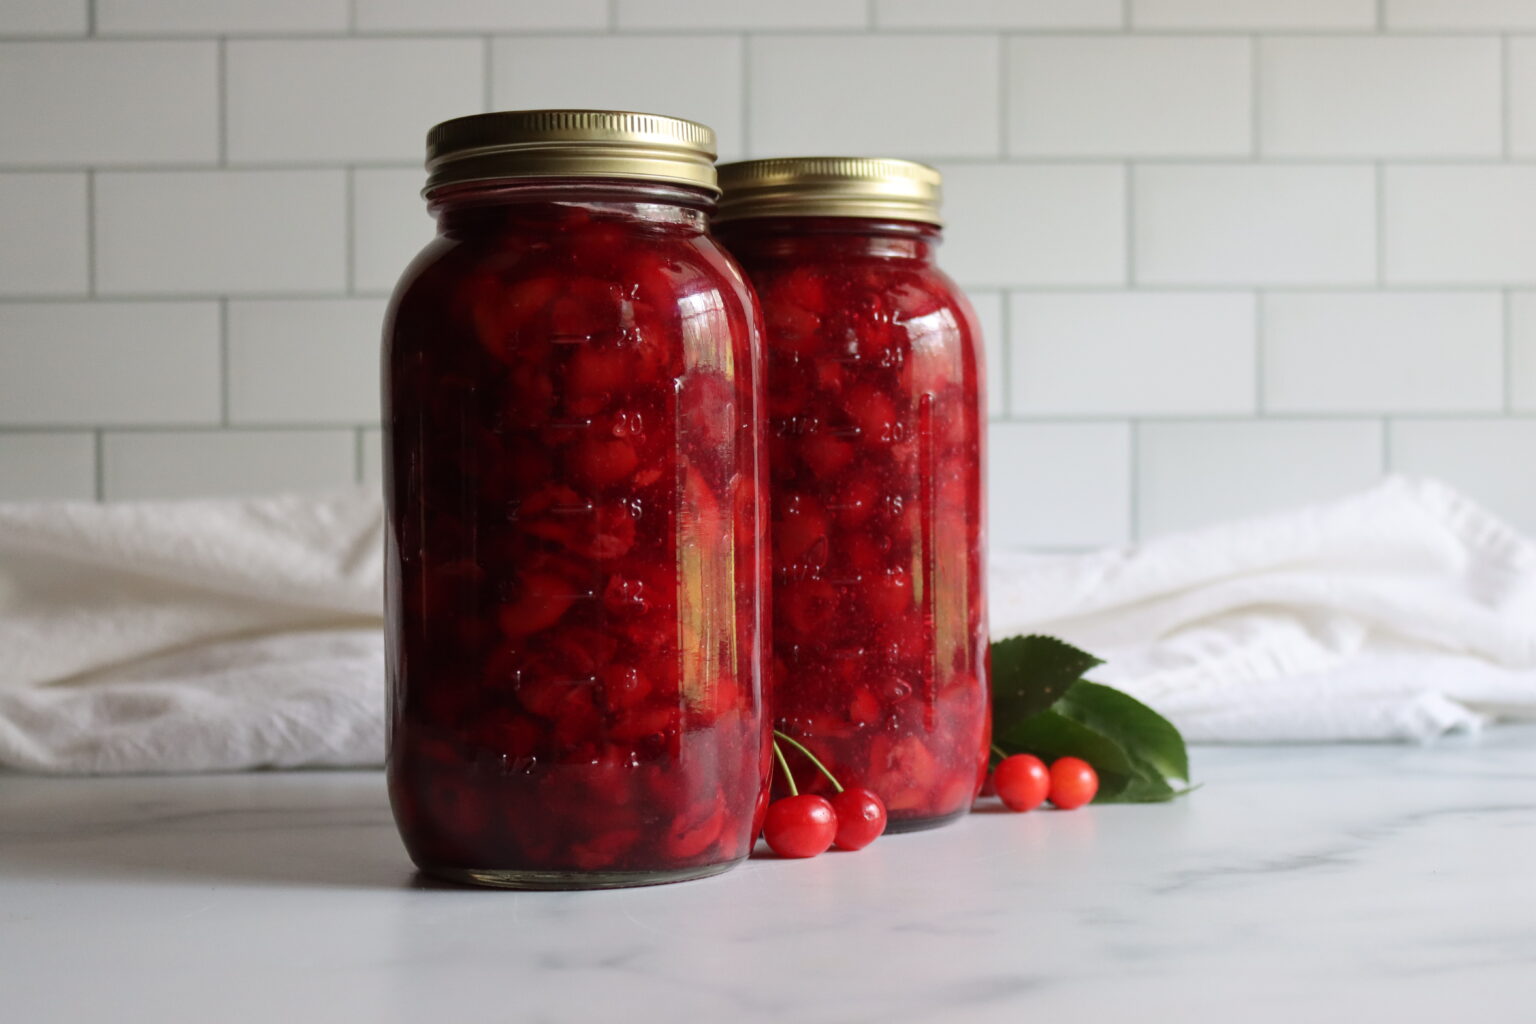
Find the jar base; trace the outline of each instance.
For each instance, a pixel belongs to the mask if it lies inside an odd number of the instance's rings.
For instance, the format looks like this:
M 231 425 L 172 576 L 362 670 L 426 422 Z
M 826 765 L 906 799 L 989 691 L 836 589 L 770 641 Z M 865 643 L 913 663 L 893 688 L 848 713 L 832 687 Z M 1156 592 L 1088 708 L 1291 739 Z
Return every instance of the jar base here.
M 659 885 L 704 878 L 722 873 L 738 864 L 738 860 L 668 871 L 540 871 L 516 869 L 465 869 L 418 865 L 422 872 L 433 877 L 459 884 L 504 889 L 558 891 L 626 888 Z
M 885 834 L 892 834 L 925 831 L 941 827 L 954 822 L 958 820 L 969 812 L 970 808 L 966 806 L 950 814 L 932 817 L 889 820 L 885 830 Z

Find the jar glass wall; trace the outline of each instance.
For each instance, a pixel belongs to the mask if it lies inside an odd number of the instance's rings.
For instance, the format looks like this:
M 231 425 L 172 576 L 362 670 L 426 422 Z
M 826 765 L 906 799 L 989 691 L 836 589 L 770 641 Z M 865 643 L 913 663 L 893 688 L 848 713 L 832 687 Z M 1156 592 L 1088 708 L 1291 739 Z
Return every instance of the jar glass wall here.
M 717 229 L 757 287 L 766 317 L 774 585 L 774 710 L 777 725 L 826 760 L 843 782 L 870 787 L 887 803 L 891 832 L 939 825 L 968 810 L 984 775 L 990 734 L 984 580 L 982 370 L 979 332 L 967 301 L 932 261 L 940 230 L 930 223 L 856 216 L 762 215 L 742 211 Z M 728 202 L 731 191 L 731 165 L 721 169 Z M 806 775 L 810 791 L 825 791 L 826 782 Z
M 755 301 L 739 270 L 707 232 L 712 193 L 685 183 L 547 176 L 446 185 L 430 192 L 441 232 L 406 272 L 388 314 L 384 362 L 390 792 L 409 854 L 424 871 L 451 879 L 520 887 L 598 887 L 670 881 L 717 872 L 747 856 L 759 826 L 769 762 L 763 698 L 765 549 L 761 541 L 762 404 Z

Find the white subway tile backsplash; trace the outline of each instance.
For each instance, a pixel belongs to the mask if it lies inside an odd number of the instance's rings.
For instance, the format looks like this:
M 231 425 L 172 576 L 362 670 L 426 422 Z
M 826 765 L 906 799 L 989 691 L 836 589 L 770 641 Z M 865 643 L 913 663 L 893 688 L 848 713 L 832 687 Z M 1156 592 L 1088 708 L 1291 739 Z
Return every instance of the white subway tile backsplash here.
M 1136 281 L 1147 284 L 1213 285 L 1360 284 L 1373 282 L 1376 275 L 1375 179 L 1369 166 L 1245 165 L 1143 165 L 1134 170 L 1134 223 Z
M 1442 412 L 1497 411 L 1504 404 L 1502 297 L 1497 293 L 1433 293 L 1355 292 L 1351 293 L 1277 293 L 1264 296 L 1264 394 L 1266 410 L 1285 413 Z
M 868 3 L 864 0 L 775 0 L 771 4 L 756 0 L 616 0 L 615 10 L 618 29 L 668 29 L 672 30 L 864 28 L 868 20 Z
M 1536 27 L 1536 5 L 1527 0 L 1384 0 L 1385 27 L 1392 29 L 1516 30 Z
M 351 424 L 373 422 L 379 418 L 381 328 L 386 304 L 383 299 L 233 300 L 228 309 L 229 421 L 235 424 Z
M 353 485 L 356 472 L 356 440 L 352 430 L 306 431 L 227 431 L 109 433 L 104 439 L 102 463 L 104 497 L 110 500 L 162 498 L 229 497 L 275 493 L 324 491 Z
M 849 153 L 927 158 L 993 156 L 999 152 L 999 45 L 994 37 L 982 35 L 921 35 L 827 36 L 758 36 L 749 40 L 749 109 L 752 156 Z
M 1140 425 L 1138 450 L 1139 536 L 1143 538 L 1339 496 L 1371 485 L 1381 473 L 1382 428 L 1378 422 L 1349 420 L 1329 421 L 1236 420 L 1224 422 L 1148 422 Z
M 96 496 L 95 438 L 91 432 L 0 434 L 0 501 L 67 500 L 93 500 Z
M 1536 167 L 1458 164 L 1441 166 L 1387 166 L 1384 173 L 1383 230 L 1385 280 L 1397 284 L 1528 284 L 1536 280 Z
M 217 303 L 93 302 L 0 303 L 0 426 L 58 426 L 160 424 L 216 424 L 220 417 L 219 312 Z
M 1003 293 L 988 291 L 969 291 L 967 296 L 974 310 L 982 337 L 987 416 L 991 419 L 1003 418 L 1006 408 L 1007 375 L 1005 371 L 1004 352 L 1007 342 L 1003 325 L 1005 297 Z
M 96 180 L 96 266 L 98 287 L 103 294 L 245 294 L 271 292 L 336 292 L 345 289 L 345 173 L 340 169 L 309 171 L 214 171 L 102 173 Z
M 359 169 L 353 172 L 352 204 L 354 288 L 363 292 L 388 292 L 392 290 L 404 269 L 434 236 L 435 227 L 420 193 L 426 177 L 420 169 Z
M 355 0 L 357 30 L 364 32 L 501 32 L 567 30 L 601 30 L 607 28 L 609 19 L 609 0 L 431 0 Z
M 1510 337 L 1509 390 L 1510 408 L 1518 412 L 1536 413 L 1536 292 L 1516 292 L 1510 296 L 1508 309 Z
M 0 37 L 13 36 L 77 36 L 86 34 L 89 23 L 88 0 L 0 0 Z
M 1125 279 L 1125 171 L 1118 166 L 1083 164 L 1073 165 L 943 164 L 945 241 L 938 254 L 941 265 L 964 286 L 1067 285 L 1122 284 Z
M 0 175 L 0 295 L 39 296 L 83 294 L 88 289 L 89 239 L 86 174 L 80 173 L 21 173 Z
M 1513 38 L 1508 41 L 1508 84 L 1507 97 L 1509 104 L 1509 147 L 1512 154 L 1519 156 L 1536 155 L 1536 96 L 1532 96 L 1536 88 L 1536 38 Z
M 1130 0 L 1131 21 L 1136 29 L 1245 29 L 1249 30 L 1296 29 L 1322 30 L 1367 29 L 1375 27 L 1377 16 L 1377 0 Z
M 1234 37 L 1013 37 L 1008 46 L 1008 149 L 1015 156 L 1220 155 L 1248 154 L 1252 144 L 1250 50 L 1248 42 Z
M 723 159 L 803 153 L 882 153 L 934 161 L 946 174 L 944 267 L 971 292 L 985 347 L 995 543 L 1088 547 L 1366 485 L 1393 461 L 1438 472 L 1512 509 L 1536 509 L 1536 476 L 1526 472 L 1536 400 L 1536 6 L 1526 0 L 672 0 L 0 0 L 0 498 L 94 497 L 102 474 L 111 497 L 256 491 L 380 480 L 377 356 L 385 296 L 434 231 L 420 196 L 424 134 L 435 121 L 488 108 L 589 105 L 693 116 L 720 131 Z
M 1265 39 L 1260 42 L 1260 145 L 1264 154 L 1282 156 L 1457 156 L 1498 154 L 1502 146 L 1501 54 L 1497 38 L 1355 37 L 1298 37 Z
M 732 37 L 647 35 L 632 37 L 511 37 L 494 40 L 492 62 L 493 101 L 496 109 L 562 107 L 634 110 L 683 117 L 703 122 L 717 131 L 722 159 L 739 157 L 743 152 L 742 95 L 742 42 Z
M 1391 423 L 1391 467 L 1395 472 L 1436 477 L 1445 480 L 1528 534 L 1536 534 L 1536 489 L 1531 488 L 1532 466 L 1536 466 L 1536 418 L 1501 419 L 1403 420 Z
M 246 40 L 229 42 L 227 54 L 228 155 L 233 162 L 377 161 L 421 159 L 428 127 L 437 122 L 484 109 L 483 45 L 472 39 L 402 39 L 327 40 Z M 270 88 L 274 76 L 287 84 L 281 91 Z
M 0 164 L 19 166 L 210 162 L 218 156 L 217 43 L 210 41 L 81 41 L 0 43 Z
M 176 34 L 221 35 L 264 33 L 343 32 L 348 28 L 348 0 L 193 0 L 94 0 L 96 7 L 96 27 L 98 35 L 172 35 Z
M 1123 0 L 947 0 L 939 4 L 931 0 L 874 0 L 875 24 L 882 28 L 982 28 L 1005 29 L 1117 29 L 1123 26 Z
M 994 549 L 1030 547 L 1078 548 L 1125 543 L 1130 538 L 1129 491 L 1131 455 L 1130 426 L 1124 423 L 994 423 L 988 433 L 988 541 Z
M 1012 413 L 1027 416 L 1230 414 L 1255 412 L 1255 304 L 1251 295 L 1222 293 L 1082 293 L 1015 293 L 1010 301 Z

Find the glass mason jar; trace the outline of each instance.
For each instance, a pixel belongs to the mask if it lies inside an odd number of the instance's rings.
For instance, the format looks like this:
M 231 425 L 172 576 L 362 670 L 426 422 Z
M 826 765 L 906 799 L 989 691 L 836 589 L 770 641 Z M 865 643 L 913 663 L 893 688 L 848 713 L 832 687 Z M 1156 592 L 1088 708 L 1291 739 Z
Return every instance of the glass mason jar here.
M 460 881 L 523 888 L 592 888 L 659 883 L 716 874 L 747 856 L 759 829 L 771 756 L 763 702 L 766 560 L 759 310 L 740 269 L 709 234 L 716 191 L 711 129 L 675 118 L 602 111 L 514 111 L 454 119 L 429 133 L 427 198 L 440 232 L 404 273 L 387 316 L 383 359 L 390 796 L 410 856 L 424 872 Z
M 798 158 L 749 161 L 720 167 L 723 196 L 716 217 L 720 237 L 747 269 L 765 310 L 774 586 L 773 710 L 777 725 L 826 760 L 844 784 L 866 785 L 886 802 L 892 832 L 934 827 L 968 811 L 985 775 L 990 734 L 987 622 L 984 585 L 982 348 L 974 314 L 956 286 L 933 262 L 940 239 L 938 171 L 898 159 Z M 802 781 L 815 793 L 829 785 L 808 772 Z

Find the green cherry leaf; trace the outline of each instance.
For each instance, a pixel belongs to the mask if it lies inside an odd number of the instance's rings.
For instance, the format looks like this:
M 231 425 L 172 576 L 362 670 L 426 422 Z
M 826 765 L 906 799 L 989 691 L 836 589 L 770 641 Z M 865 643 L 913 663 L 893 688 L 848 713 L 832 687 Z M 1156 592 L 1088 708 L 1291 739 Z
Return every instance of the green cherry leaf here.
M 1168 778 L 1189 779 L 1189 766 L 1186 746 L 1178 730 L 1166 719 L 1149 707 L 1129 695 L 1108 686 L 1081 680 L 1072 685 L 1052 709 L 1112 740 L 1143 768 L 1145 773 L 1161 781 Z
M 1093 656 L 1053 637 L 1037 635 L 1001 639 L 991 644 L 991 675 L 994 719 L 1001 727 L 1019 722 L 1045 711 L 1058 701 L 1082 675 L 1102 662 Z

